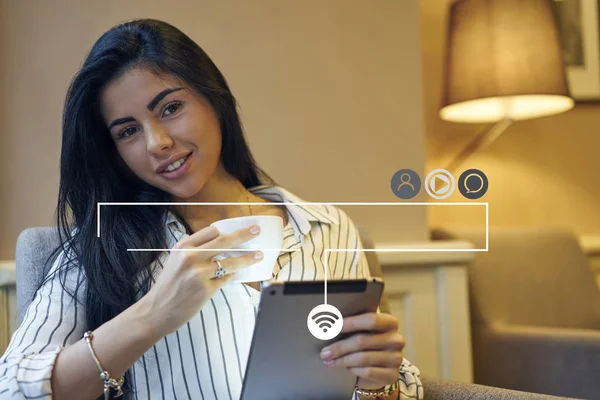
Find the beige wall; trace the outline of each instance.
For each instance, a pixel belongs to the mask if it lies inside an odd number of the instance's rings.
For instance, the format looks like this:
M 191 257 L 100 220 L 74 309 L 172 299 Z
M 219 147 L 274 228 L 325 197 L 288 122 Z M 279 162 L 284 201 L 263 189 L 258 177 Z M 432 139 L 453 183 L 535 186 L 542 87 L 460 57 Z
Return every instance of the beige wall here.
M 581 234 L 600 234 L 600 158 L 598 154 L 600 147 L 600 136 L 597 131 L 600 124 L 600 105 L 578 105 L 574 110 L 560 115 L 515 123 L 493 144 L 487 149 L 477 153 L 460 168 L 456 177 L 465 169 L 476 168 L 483 170 L 488 176 L 490 184 L 488 193 L 480 200 L 490 202 L 490 226 L 536 225 L 541 226 L 565 226 Z M 455 155 L 483 126 L 477 125 L 448 123 L 439 119 L 438 114 L 441 95 L 446 22 L 449 0 L 420 0 L 422 31 L 425 121 L 427 142 L 427 170 L 445 167 L 451 156 Z M 482 215 L 469 208 L 430 208 L 429 221 L 431 226 L 454 225 L 484 226 Z M 447 201 L 467 201 L 457 192 Z
M 154 17 L 173 23 L 199 43 L 222 69 L 241 105 L 243 122 L 253 151 L 261 165 L 282 185 L 309 201 L 397 201 L 389 187 L 390 178 L 399 168 L 413 168 L 422 174 L 424 166 L 424 137 L 421 77 L 419 12 L 417 1 L 382 0 L 375 2 L 339 0 L 282 1 L 278 0 L 229 1 L 217 0 L 167 2 L 163 1 L 65 1 L 0 0 L 0 83 L 0 167 L 1 196 L 0 259 L 13 259 L 15 241 L 19 232 L 26 227 L 52 223 L 58 187 L 58 160 L 60 149 L 60 121 L 64 95 L 71 78 L 96 38 L 114 23 L 136 17 Z M 422 208 L 376 208 L 345 207 L 346 211 L 359 223 L 365 224 L 378 241 L 419 240 L 426 237 L 426 210 Z

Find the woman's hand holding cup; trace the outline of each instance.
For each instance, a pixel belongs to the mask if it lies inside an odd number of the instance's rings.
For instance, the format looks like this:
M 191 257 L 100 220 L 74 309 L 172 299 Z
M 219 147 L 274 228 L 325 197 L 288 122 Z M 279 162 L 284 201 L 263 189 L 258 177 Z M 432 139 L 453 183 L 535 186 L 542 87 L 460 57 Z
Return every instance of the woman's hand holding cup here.
M 158 278 L 150 290 L 139 302 L 145 302 L 146 308 L 151 314 L 150 318 L 152 326 L 163 336 L 173 332 L 196 315 L 214 294 L 218 290 L 230 281 L 236 272 L 261 261 L 264 256 L 261 251 L 249 251 L 238 257 L 229 257 L 215 262 L 214 257 L 223 252 L 215 249 L 234 249 L 241 244 L 256 237 L 260 234 L 260 226 L 254 225 L 237 230 L 229 234 L 220 234 L 217 228 L 209 226 L 177 242 L 164 263 L 164 267 Z

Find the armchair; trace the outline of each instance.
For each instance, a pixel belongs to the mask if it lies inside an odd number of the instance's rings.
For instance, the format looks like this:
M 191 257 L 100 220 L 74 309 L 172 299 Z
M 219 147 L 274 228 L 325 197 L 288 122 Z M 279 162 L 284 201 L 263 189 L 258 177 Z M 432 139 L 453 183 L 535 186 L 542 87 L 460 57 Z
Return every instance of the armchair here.
M 479 384 L 559 396 L 567 395 L 590 399 L 600 399 L 600 299 L 600 295 L 586 257 L 573 234 L 562 229 L 532 228 L 492 228 L 490 232 L 488 252 L 478 253 L 473 264 L 468 269 L 471 310 L 471 324 L 473 348 L 474 381 Z M 471 241 L 477 248 L 485 248 L 485 232 L 480 229 L 455 229 L 445 228 L 432 231 L 432 239 L 459 239 Z

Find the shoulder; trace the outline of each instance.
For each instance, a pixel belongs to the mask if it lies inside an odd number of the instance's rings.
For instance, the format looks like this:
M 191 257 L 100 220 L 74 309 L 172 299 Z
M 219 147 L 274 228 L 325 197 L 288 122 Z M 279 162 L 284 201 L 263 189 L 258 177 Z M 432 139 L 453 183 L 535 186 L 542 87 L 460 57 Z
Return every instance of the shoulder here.
M 57 280 L 62 284 L 64 289 L 73 290 L 80 288 L 80 286 L 86 282 L 86 277 L 85 270 L 78 260 L 78 259 L 72 251 L 61 250 L 54 260 L 48 273 L 45 277 L 45 281 Z
M 345 240 L 349 244 L 353 244 L 354 247 L 361 247 L 360 233 L 360 229 L 346 212 L 341 208 L 334 206 L 329 206 L 331 207 L 330 211 L 336 214 L 337 218 L 337 223 L 331 226 L 331 235 Z

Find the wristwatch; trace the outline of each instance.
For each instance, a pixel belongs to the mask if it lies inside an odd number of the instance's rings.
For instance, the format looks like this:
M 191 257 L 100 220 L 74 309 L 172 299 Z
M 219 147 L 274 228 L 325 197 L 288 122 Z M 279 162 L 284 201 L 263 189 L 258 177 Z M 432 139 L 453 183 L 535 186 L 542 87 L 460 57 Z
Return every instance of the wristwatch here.
M 398 380 L 392 384 L 383 387 L 378 389 L 363 389 L 357 386 L 355 388 L 356 393 L 366 398 L 375 398 L 375 399 L 392 395 L 398 388 Z

